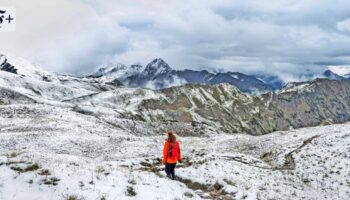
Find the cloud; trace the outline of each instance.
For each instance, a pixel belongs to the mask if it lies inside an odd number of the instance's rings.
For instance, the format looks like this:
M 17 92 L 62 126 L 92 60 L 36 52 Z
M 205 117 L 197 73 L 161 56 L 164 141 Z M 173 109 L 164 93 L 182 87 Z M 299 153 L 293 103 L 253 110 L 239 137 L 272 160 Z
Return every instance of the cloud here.
M 329 69 L 333 72 L 341 76 L 349 76 L 350 74 L 350 66 L 329 66 Z
M 38 39 L 31 30 L 26 30 L 31 35 L 24 51 L 28 53 L 32 48 L 43 53 L 36 54 L 36 60 L 61 72 L 86 72 L 93 71 L 99 64 L 109 60 L 130 64 L 137 62 L 144 64 L 156 57 L 161 57 L 165 60 L 174 68 L 211 69 L 237 71 L 253 74 L 258 73 L 268 73 L 281 76 L 288 80 L 293 80 L 301 77 L 300 73 L 308 71 L 319 72 L 325 69 L 330 65 L 350 65 L 350 34 L 349 30 L 350 8 L 350 2 L 346 0 L 329 1 L 323 0 L 296 1 L 292 0 L 271 1 L 267 0 L 254 1 L 238 0 L 147 0 L 71 0 L 69 5 L 67 0 L 63 0 L 65 7 L 65 12 L 48 15 L 48 19 L 41 21 L 37 19 L 41 27 L 46 27 L 44 23 L 63 16 L 64 23 L 59 20 L 53 20 L 57 27 L 49 31 L 42 30 L 41 36 L 45 36 L 42 40 Z M 47 13 L 51 12 L 52 5 L 43 0 L 35 0 L 47 9 Z M 24 40 L 24 35 L 14 38 L 8 37 L 7 41 Z M 21 1 L 21 6 L 25 7 L 30 5 Z M 20 49 L 24 49 L 22 44 L 16 45 Z M 78 12 L 81 17 L 76 17 L 74 12 Z M 29 42 L 33 37 L 35 42 Z M 7 47 L 11 49 L 8 42 Z
M 337 26 L 338 30 L 343 31 L 345 31 L 350 32 L 350 18 L 345 20 L 344 20 L 337 23 Z
M 16 28 L 16 32 L 12 33 L 1 33 L 0 36 L 1 51 L 8 52 L 22 56 L 27 56 L 31 55 L 33 51 L 36 51 L 38 47 L 51 41 L 58 41 L 62 42 L 66 38 L 75 33 L 79 32 L 80 28 L 83 24 L 87 24 L 90 19 L 91 13 L 95 12 L 88 6 L 83 4 L 79 1 L 73 0 L 47 1 L 41 0 L 21 1 L 22 0 L 1 0 L 1 5 L 11 6 L 15 7 L 17 11 Z
M 129 50 L 130 43 L 130 39 L 128 35 L 128 31 L 118 25 L 114 25 L 110 22 L 103 21 L 95 24 L 93 26 L 89 25 L 79 32 L 79 34 L 73 35 L 68 38 L 65 38 L 65 42 L 59 43 L 55 42 L 46 44 L 42 47 L 43 51 L 39 51 L 34 57 L 45 66 L 48 66 L 58 71 L 63 72 L 80 74 L 83 73 L 91 73 L 95 68 L 97 66 L 112 59 L 117 54 L 123 53 Z

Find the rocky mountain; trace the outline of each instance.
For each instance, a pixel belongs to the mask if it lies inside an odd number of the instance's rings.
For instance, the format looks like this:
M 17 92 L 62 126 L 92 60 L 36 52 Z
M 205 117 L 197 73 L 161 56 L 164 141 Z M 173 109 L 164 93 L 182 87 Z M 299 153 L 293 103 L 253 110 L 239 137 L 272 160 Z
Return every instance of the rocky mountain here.
M 98 70 L 98 72 L 91 76 L 93 77 L 104 79 L 109 79 L 113 77 L 116 79 L 121 81 L 125 86 L 156 89 L 160 89 L 182 85 L 188 83 L 209 84 L 214 85 L 212 84 L 228 83 L 237 87 L 244 92 L 256 94 L 275 90 L 280 88 L 280 85 L 272 82 L 266 82 L 253 76 L 243 74 L 236 72 L 216 73 L 212 73 L 205 70 L 201 71 L 189 70 L 173 70 L 164 60 L 157 58 L 150 63 L 141 71 L 142 67 L 138 65 L 135 69 L 133 65 L 129 67 L 119 64 L 114 67 L 102 68 Z
M 178 77 L 173 69 L 163 60 L 158 58 L 159 59 L 155 59 L 144 68 L 143 71 L 139 71 L 139 73 L 129 77 L 124 81 L 123 82 L 126 86 L 133 87 L 149 88 L 153 89 L 157 89 L 174 86 L 175 85 L 181 84 L 181 80 L 183 82 L 180 77 Z
M 278 130 L 287 130 L 291 128 L 299 128 L 303 127 L 345 122 L 350 120 L 350 80 L 344 80 L 338 81 L 323 79 L 317 79 L 309 82 L 295 83 L 291 83 L 285 86 L 280 92 L 274 93 L 269 93 L 259 96 L 254 97 L 244 94 L 234 87 L 228 84 L 212 85 L 189 85 L 170 88 L 162 90 L 165 98 L 157 100 L 145 100 L 140 107 L 140 112 L 146 120 L 167 121 L 179 121 L 197 124 L 203 123 L 218 127 L 227 132 L 244 132 L 255 135 L 265 134 Z
M 337 74 L 330 70 L 326 70 L 323 74 L 324 77 L 331 80 L 342 80 L 346 79 L 346 78 Z
M 109 64 L 105 66 L 100 68 L 94 75 L 90 76 L 91 77 L 95 78 L 99 78 L 104 81 L 116 81 L 114 80 L 124 81 L 129 77 L 140 73 L 142 66 L 140 65 L 134 65 L 128 66 L 121 64 L 117 64 L 116 66 L 113 64 Z
M 350 79 L 350 69 L 348 68 L 331 67 L 330 69 L 326 70 L 323 74 L 324 77 L 333 80 L 339 80 Z
M 331 66 L 322 74 L 325 78 L 333 80 L 339 80 L 350 79 L 350 67 L 348 66 Z

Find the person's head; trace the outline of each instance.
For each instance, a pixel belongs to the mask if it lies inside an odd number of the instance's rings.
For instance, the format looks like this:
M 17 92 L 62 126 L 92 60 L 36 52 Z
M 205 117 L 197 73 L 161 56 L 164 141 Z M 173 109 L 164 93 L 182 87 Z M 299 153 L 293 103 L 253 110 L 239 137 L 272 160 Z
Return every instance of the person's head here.
M 168 133 L 168 139 L 167 140 L 171 143 L 175 143 L 176 142 L 176 138 L 174 134 L 170 131 Z

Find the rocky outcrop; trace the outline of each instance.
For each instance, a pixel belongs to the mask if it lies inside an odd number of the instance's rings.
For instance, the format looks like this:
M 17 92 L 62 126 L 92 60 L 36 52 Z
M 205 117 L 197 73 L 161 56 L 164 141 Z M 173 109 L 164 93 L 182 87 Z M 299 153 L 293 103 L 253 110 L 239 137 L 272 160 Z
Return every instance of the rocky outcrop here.
M 3 71 L 9 72 L 12 73 L 17 74 L 17 70 L 14 66 L 7 62 L 7 58 L 3 55 L 0 55 L 0 70 Z

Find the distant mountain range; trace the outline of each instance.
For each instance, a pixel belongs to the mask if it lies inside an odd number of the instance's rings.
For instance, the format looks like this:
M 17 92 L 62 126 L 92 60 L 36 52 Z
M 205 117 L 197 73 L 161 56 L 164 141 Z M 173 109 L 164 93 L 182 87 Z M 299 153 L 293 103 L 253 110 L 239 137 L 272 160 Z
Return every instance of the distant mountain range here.
M 163 59 L 157 58 L 152 61 L 144 68 L 139 65 L 126 66 L 121 64 L 111 64 L 98 70 L 95 74 L 91 75 L 90 77 L 98 78 L 111 81 L 116 79 L 126 86 L 130 87 L 134 87 L 156 89 L 161 89 L 181 85 L 188 83 L 205 84 L 211 84 L 209 85 L 224 83 L 228 83 L 235 86 L 244 92 L 251 93 L 259 93 L 271 91 L 282 88 L 284 82 L 275 76 L 258 76 L 248 75 L 237 72 L 213 73 L 206 70 L 199 71 L 187 69 L 185 70 L 173 70 Z
M 276 76 L 270 75 L 249 75 L 238 72 L 220 72 L 216 73 L 205 70 L 198 71 L 189 69 L 181 70 L 173 70 L 161 57 L 153 60 L 144 67 L 140 65 L 134 65 L 128 66 L 121 64 L 109 64 L 101 68 L 94 74 L 88 77 L 98 78 L 110 82 L 119 82 L 128 87 L 157 89 L 170 88 L 168 87 L 183 85 L 187 83 L 204 84 L 208 84 L 210 85 L 224 83 L 228 83 L 236 87 L 243 92 L 251 94 L 259 94 L 282 89 L 286 83 L 283 80 Z M 336 70 L 333 71 L 330 69 L 321 74 L 314 74 L 310 72 L 306 72 L 300 75 L 305 79 L 310 80 L 317 78 L 325 78 L 333 80 L 344 80 L 350 78 L 350 69 L 347 75 L 346 71 L 341 74 Z

